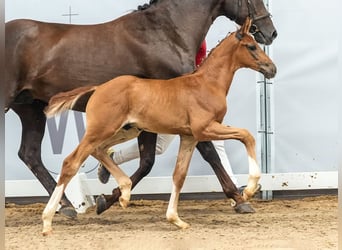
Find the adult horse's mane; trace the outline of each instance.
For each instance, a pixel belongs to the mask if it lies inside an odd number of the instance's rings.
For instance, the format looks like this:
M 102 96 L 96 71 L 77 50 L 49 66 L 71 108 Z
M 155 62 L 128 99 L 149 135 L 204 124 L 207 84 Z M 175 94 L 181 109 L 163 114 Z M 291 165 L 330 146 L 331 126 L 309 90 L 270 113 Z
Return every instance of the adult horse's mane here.
M 158 2 L 160 0 L 149 0 L 151 1 L 147 4 L 148 3 L 141 5 L 139 5 L 135 11 L 142 11 L 147 9 Z

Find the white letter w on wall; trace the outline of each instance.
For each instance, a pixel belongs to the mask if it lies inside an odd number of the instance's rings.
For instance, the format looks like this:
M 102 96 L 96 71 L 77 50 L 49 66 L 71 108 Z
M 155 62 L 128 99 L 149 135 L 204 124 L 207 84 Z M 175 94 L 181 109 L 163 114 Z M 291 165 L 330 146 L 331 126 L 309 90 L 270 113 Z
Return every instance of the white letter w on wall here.
M 52 149 L 54 154 L 61 154 L 62 152 L 65 136 L 68 117 L 69 112 L 63 112 L 60 116 L 59 123 L 57 127 L 56 117 L 52 117 L 47 120 L 47 124 L 48 130 L 50 136 Z M 83 113 L 79 112 L 73 111 L 75 120 L 78 138 L 79 142 L 81 140 L 85 132 L 85 127 L 82 114 Z

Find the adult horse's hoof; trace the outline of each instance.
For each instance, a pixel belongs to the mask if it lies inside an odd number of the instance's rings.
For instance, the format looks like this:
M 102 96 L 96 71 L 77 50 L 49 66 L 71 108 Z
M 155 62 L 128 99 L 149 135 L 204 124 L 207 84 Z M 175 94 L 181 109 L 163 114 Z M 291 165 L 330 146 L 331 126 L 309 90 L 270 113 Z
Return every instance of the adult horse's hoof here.
M 101 183 L 105 184 L 108 183 L 110 176 L 110 172 L 106 169 L 108 168 L 104 167 L 100 162 L 98 165 L 98 179 L 99 179 Z M 109 149 L 107 152 L 108 155 L 113 159 L 114 150 L 113 149 Z
M 97 171 L 99 181 L 104 184 L 108 183 L 110 175 L 109 171 L 100 163 L 99 162 L 98 169 L 98 173 Z
M 250 213 L 255 213 L 255 211 L 251 205 L 250 203 L 244 202 L 246 203 L 242 203 L 235 206 L 234 209 L 237 213 L 243 214 Z
M 77 218 L 77 214 L 76 210 L 72 207 L 68 206 L 63 206 L 59 209 L 58 213 L 70 219 L 75 219 Z
M 99 196 L 98 196 L 96 200 L 96 212 L 98 215 L 102 213 L 107 210 L 106 202 L 107 204 L 107 202 L 104 195 L 103 194 Z

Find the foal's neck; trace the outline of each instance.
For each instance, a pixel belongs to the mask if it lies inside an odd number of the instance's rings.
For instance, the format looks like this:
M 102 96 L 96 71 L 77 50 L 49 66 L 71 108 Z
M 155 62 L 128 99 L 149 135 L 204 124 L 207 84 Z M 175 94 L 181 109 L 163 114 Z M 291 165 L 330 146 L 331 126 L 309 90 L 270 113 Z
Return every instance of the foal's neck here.
M 239 69 L 240 65 L 234 56 L 237 49 L 238 43 L 231 40 L 235 39 L 231 36 L 222 41 L 217 47 L 213 49 L 209 55 L 195 73 L 196 74 L 201 74 L 203 79 L 204 79 L 203 83 L 207 83 L 211 85 L 215 84 L 215 88 L 222 90 L 226 95 L 227 95 L 232 82 L 235 71 Z

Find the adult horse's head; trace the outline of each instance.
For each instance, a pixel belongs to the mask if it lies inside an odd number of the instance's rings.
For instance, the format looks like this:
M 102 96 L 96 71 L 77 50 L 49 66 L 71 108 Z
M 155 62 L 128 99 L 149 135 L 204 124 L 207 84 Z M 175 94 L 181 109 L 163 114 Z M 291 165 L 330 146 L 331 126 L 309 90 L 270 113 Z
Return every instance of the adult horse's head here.
M 270 13 L 267 10 L 264 4 L 263 0 L 225 0 L 224 7 L 225 15 L 232 20 L 241 25 L 243 24 L 246 19 L 246 17 L 250 17 L 252 20 L 252 24 L 250 29 L 250 33 L 254 36 L 257 42 L 263 44 L 268 45 L 272 43 L 277 36 L 277 32 L 272 22 Z

